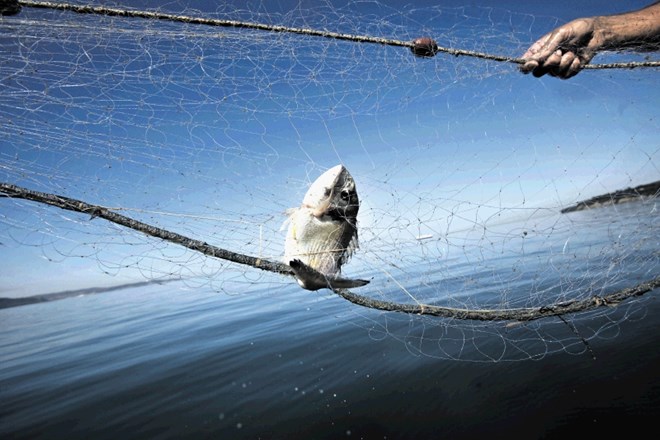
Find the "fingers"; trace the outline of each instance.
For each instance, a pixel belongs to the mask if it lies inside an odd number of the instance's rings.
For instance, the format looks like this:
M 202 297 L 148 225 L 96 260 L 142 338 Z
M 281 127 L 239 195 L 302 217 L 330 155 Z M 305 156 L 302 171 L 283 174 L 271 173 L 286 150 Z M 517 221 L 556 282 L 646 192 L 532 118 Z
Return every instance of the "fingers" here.
M 572 52 L 563 53 L 560 49 L 556 49 L 548 56 L 543 59 L 539 59 L 535 57 L 526 62 L 521 68 L 522 73 L 527 73 L 531 72 L 535 77 L 540 77 L 546 74 L 549 74 L 553 76 L 561 76 L 563 71 L 566 71 L 571 64 L 575 56 Z
M 537 77 L 543 76 L 544 74 L 549 73 L 548 67 L 558 62 L 556 53 L 558 49 L 556 42 L 556 31 L 545 35 L 538 40 L 528 48 L 526 52 L 521 56 L 525 63 L 520 66 L 520 71 L 525 74 L 532 73 Z
M 537 78 L 547 74 L 563 79 L 567 79 L 574 76 L 579 73 L 583 66 L 583 62 L 578 55 L 571 51 L 563 52 L 559 49 L 557 49 L 543 61 L 541 62 L 534 58 L 527 61 L 520 67 L 521 71 L 526 74 L 531 72 Z
M 520 66 L 520 71 L 525 74 L 527 74 L 533 71 L 539 67 L 539 63 L 537 61 L 533 60 L 529 60 Z
M 567 79 L 574 76 L 578 73 L 579 73 L 582 68 L 582 63 L 580 59 L 576 57 L 572 62 L 567 71 L 563 79 Z
M 536 77 L 540 77 L 546 74 L 564 79 L 574 76 L 589 62 L 595 53 L 590 42 L 593 36 L 595 22 L 593 18 L 585 18 L 572 21 L 543 36 L 529 47 L 522 57 L 524 63 L 519 67 L 522 73 L 531 73 Z
M 534 71 L 544 62 L 547 57 L 544 50 L 547 40 L 550 38 L 551 34 L 546 34 L 529 47 L 526 52 L 522 55 L 522 59 L 526 60 L 526 62 L 520 66 L 520 71 L 526 74 Z
M 582 64 L 580 58 L 571 52 L 564 54 L 561 59 L 558 65 L 555 70 L 549 73 L 552 75 L 558 77 L 562 79 L 567 79 L 574 76 L 581 70 Z

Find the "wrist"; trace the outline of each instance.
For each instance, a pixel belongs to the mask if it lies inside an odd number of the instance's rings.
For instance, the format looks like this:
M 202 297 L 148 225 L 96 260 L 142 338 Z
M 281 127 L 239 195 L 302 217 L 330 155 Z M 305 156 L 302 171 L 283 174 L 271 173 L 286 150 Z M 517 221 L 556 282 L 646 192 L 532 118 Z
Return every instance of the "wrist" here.
M 595 50 L 604 50 L 619 47 L 625 42 L 624 36 L 621 32 L 621 23 L 617 23 L 617 17 L 607 16 L 600 16 L 598 17 L 594 17 L 594 29 L 592 43 L 594 51 Z

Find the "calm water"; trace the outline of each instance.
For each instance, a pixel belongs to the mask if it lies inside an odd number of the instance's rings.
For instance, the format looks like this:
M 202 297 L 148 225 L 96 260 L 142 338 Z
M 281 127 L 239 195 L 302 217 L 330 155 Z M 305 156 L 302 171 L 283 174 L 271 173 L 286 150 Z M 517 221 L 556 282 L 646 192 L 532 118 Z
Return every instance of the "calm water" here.
M 562 437 L 587 428 L 594 438 L 622 427 L 652 427 L 660 411 L 660 309 L 657 290 L 599 316 L 572 320 L 589 338 L 590 353 L 579 340 L 556 352 L 544 328 L 557 319 L 510 330 L 501 325 L 473 327 L 468 323 L 412 318 L 363 310 L 329 294 L 307 292 L 294 288 L 229 295 L 204 288 L 190 289 L 174 283 L 130 289 L 0 310 L 0 438 L 369 438 L 474 438 L 478 436 L 519 438 Z M 473 362 L 442 359 L 443 336 L 453 332 L 480 339 L 463 347 L 462 358 L 470 360 L 509 337 L 528 345 L 530 353 L 545 353 L 537 359 L 512 362 Z M 656 243 L 639 242 L 629 263 L 636 276 L 657 275 L 660 266 Z M 599 240 L 612 240 L 612 230 L 624 228 L 626 215 L 636 219 L 642 214 L 652 230 L 658 228 L 658 214 L 628 206 L 627 213 L 616 216 L 622 224 L 608 225 Z M 430 343 L 421 355 L 407 337 L 422 331 Z M 562 323 L 564 341 L 576 341 L 569 327 Z

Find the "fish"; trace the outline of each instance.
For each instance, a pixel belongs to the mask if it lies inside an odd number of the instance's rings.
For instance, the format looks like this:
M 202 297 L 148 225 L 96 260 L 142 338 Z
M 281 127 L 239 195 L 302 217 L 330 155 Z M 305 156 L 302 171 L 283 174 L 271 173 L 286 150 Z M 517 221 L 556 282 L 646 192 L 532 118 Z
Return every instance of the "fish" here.
M 358 238 L 357 217 L 360 205 L 355 182 L 348 170 L 341 164 L 327 170 L 313 182 L 304 197 L 301 206 L 287 211 L 289 223 L 285 242 L 284 262 L 291 267 L 298 283 L 303 288 L 309 290 L 318 290 L 323 288 L 340 289 L 359 287 L 368 284 L 368 280 L 341 278 L 341 267 L 348 262 L 358 247 Z

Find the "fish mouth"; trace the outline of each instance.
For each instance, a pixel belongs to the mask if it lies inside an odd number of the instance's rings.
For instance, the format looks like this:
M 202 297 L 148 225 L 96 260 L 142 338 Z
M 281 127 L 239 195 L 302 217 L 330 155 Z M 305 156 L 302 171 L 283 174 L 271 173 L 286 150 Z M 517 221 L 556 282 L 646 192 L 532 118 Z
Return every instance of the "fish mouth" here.
M 334 221 L 348 221 L 348 219 L 346 215 L 345 210 L 335 206 L 331 206 L 325 211 L 324 215 L 328 216 L 329 217 Z
M 330 205 L 323 215 L 330 217 L 333 221 L 342 222 L 347 222 L 351 224 L 355 224 L 356 216 L 348 211 L 353 211 L 352 205 L 339 207 L 341 206 Z

